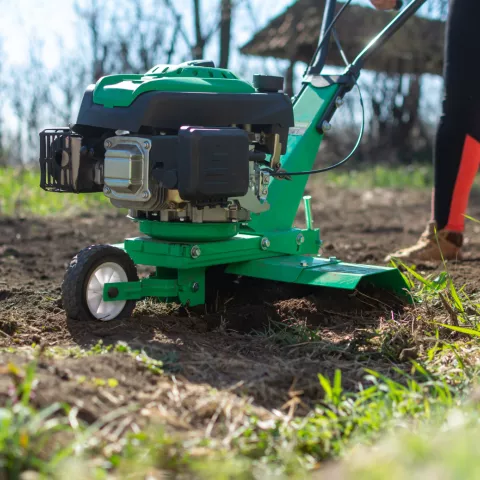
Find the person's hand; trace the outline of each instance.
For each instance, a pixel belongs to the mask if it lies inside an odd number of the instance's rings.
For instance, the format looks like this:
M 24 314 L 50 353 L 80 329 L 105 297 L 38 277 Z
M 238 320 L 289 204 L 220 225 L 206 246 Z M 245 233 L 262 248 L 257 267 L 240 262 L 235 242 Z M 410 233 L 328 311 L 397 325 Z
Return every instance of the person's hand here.
M 378 9 L 381 10 L 390 10 L 395 8 L 397 1 L 398 0 L 370 0 L 373 6 Z

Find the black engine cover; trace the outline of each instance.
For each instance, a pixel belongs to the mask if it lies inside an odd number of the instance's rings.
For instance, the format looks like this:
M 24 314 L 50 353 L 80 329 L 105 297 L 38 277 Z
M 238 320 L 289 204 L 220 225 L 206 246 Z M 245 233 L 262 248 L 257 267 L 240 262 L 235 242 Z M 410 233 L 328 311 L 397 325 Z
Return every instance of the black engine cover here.
M 253 130 L 279 134 L 283 154 L 286 150 L 288 134 L 288 129 L 294 125 L 292 102 L 285 93 L 241 93 L 237 94 L 225 93 L 158 92 L 148 92 L 141 95 L 128 107 L 107 108 L 93 102 L 93 85 L 86 90 L 76 123 L 71 129 L 86 137 L 99 135 L 101 130 L 127 130 L 133 133 L 146 133 L 145 129 L 177 130 L 186 125 L 202 125 L 208 127 L 228 127 L 232 125 L 240 125 L 251 124 Z
M 150 137 L 152 141 L 151 155 L 153 176 L 163 188 L 179 190 L 181 198 L 199 207 L 221 205 L 226 204 L 229 197 L 243 196 L 247 193 L 249 186 L 249 167 L 250 157 L 248 133 L 241 129 L 228 127 L 224 128 L 216 128 L 185 126 L 180 129 L 178 136 L 158 136 Z
M 249 141 L 247 131 L 235 128 L 181 127 L 179 134 L 178 189 L 182 199 L 194 202 L 198 205 L 209 204 L 226 201 L 228 197 L 242 196 L 247 193 L 249 184 Z

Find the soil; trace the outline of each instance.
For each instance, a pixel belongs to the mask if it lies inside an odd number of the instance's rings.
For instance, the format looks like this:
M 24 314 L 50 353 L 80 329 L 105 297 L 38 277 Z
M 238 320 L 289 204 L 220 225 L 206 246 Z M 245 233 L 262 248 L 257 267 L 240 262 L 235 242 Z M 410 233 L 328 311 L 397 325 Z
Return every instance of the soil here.
M 32 344 L 63 350 L 74 347 L 88 348 L 101 341 L 106 345 L 122 341 L 134 349 L 144 350 L 150 357 L 164 361 L 165 376 L 155 375 L 133 356 L 117 354 L 60 359 L 50 355 L 42 357 L 38 367 L 40 385 L 34 400 L 39 407 L 60 399 L 78 406 L 82 418 L 92 423 L 107 412 L 134 403 L 145 406 L 143 413 L 152 411 L 149 406 L 162 403 L 166 410 L 160 416 L 176 430 L 185 419 L 178 410 L 185 404 L 193 413 L 187 423 L 199 428 L 206 425 L 214 412 L 192 406 L 192 399 L 211 395 L 212 387 L 235 402 L 249 401 L 260 415 L 269 416 L 274 409 L 285 411 L 295 405 L 296 413 L 306 413 L 323 395 L 316 374 L 332 375 L 336 368 L 344 369 L 345 388 L 354 388 L 363 377 L 365 367 L 391 372 L 393 362 L 381 344 L 359 349 L 358 344 L 375 336 L 384 323 L 408 317 L 408 309 L 384 294 L 314 289 L 245 279 L 222 290 L 219 310 L 209 313 L 146 301 L 139 303 L 131 319 L 111 322 L 80 322 L 67 319 L 61 305 L 60 287 L 65 268 L 78 251 L 91 244 L 111 243 L 137 234 L 135 225 L 113 211 L 108 214 L 84 215 L 78 218 L 0 218 L 0 348 L 0 365 L 10 362 L 23 368 Z M 319 186 L 314 190 L 314 220 L 321 230 L 325 255 L 356 263 L 382 264 L 386 253 L 417 240 L 428 217 L 429 196 L 428 192 L 381 190 L 365 191 L 341 190 Z M 480 225 L 468 221 L 464 262 L 447 265 L 459 285 L 466 285 L 471 292 L 477 290 L 480 270 Z M 0 404 L 9 396 L 12 386 L 12 373 L 0 368 Z M 398 352 L 409 349 L 408 341 L 397 337 L 387 346 Z M 90 379 L 115 379 L 120 383 L 113 389 L 101 388 Z M 471 215 L 480 218 L 480 199 L 473 197 Z M 437 266 L 424 265 L 421 270 L 432 274 Z M 173 391 L 181 401 L 174 402 Z

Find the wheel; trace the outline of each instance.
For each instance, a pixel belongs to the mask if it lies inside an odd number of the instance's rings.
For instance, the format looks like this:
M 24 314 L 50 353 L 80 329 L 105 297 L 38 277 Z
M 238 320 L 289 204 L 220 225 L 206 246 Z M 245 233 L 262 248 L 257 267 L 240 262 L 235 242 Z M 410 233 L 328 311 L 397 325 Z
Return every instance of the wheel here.
M 95 245 L 86 248 L 79 252 L 72 260 L 65 274 L 62 286 L 62 296 L 63 306 L 69 318 L 80 320 L 96 320 L 107 321 L 131 316 L 136 304 L 133 300 L 123 300 L 108 302 L 103 301 L 103 287 L 107 283 L 139 281 L 135 265 L 129 256 L 121 249 L 108 245 Z

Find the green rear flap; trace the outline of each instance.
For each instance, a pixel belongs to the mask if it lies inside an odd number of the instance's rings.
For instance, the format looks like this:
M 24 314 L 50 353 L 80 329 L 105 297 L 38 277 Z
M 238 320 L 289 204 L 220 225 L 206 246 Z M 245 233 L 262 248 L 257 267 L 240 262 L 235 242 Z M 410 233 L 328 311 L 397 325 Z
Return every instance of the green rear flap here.
M 137 97 L 143 93 L 154 91 L 220 93 L 255 93 L 253 86 L 239 78 L 229 70 L 209 67 L 189 66 L 178 66 L 158 65 L 144 75 L 130 74 L 111 75 L 101 78 L 96 84 L 93 97 L 94 103 L 108 107 L 129 107 Z
M 408 296 L 408 287 L 401 273 L 395 268 L 353 264 L 341 262 L 334 258 L 330 259 L 312 256 L 291 255 L 293 256 L 281 256 L 230 264 L 226 269 L 227 273 L 270 280 L 316 286 L 353 290 L 359 286 L 360 282 L 394 292 L 399 295 Z

